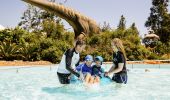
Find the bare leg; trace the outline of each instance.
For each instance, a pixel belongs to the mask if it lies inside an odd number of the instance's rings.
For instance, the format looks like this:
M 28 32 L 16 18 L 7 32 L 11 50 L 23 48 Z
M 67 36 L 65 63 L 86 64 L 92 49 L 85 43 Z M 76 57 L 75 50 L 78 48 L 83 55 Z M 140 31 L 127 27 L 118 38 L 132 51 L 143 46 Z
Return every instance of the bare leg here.
M 85 78 L 85 82 L 88 83 L 89 83 L 91 79 L 89 78 L 91 78 L 91 74 L 87 73 L 86 77 Z
M 95 83 L 94 82 L 95 77 L 93 76 L 91 76 L 90 79 L 89 83 L 91 84 Z
M 100 81 L 100 77 L 96 76 L 98 77 L 95 77 L 94 82 L 95 83 L 99 83 Z

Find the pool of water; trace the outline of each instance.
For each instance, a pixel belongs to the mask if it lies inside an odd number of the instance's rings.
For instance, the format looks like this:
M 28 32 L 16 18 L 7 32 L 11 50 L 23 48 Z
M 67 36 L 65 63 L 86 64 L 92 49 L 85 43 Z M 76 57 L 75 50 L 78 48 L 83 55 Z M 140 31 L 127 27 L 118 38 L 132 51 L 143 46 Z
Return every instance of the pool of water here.
M 43 66 L 35 66 L 37 67 L 28 66 L 27 68 L 17 67 L 1 67 L 0 70 L 0 100 L 85 100 L 83 99 L 90 100 L 106 99 L 109 100 L 169 100 L 170 98 L 170 65 L 142 65 L 138 64 L 140 65 L 127 65 L 128 69 L 129 69 L 128 76 L 128 83 L 125 85 L 120 85 L 113 82 L 114 83 L 109 83 L 102 85 L 94 85 L 89 87 L 85 86 L 84 85 L 79 83 L 67 85 L 68 86 L 63 86 L 59 84 L 56 73 L 57 67 L 57 65 L 49 66 L 41 67 Z M 106 70 L 108 70 L 110 65 L 106 65 Z M 145 72 L 146 67 L 148 70 L 149 68 L 149 72 Z

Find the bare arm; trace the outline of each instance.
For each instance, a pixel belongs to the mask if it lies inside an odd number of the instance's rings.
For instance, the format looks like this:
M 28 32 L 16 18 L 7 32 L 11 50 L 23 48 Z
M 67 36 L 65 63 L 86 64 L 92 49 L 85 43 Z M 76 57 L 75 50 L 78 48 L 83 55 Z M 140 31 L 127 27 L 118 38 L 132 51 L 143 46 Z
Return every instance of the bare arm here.
M 66 56 L 66 62 L 65 60 L 66 64 L 66 69 L 69 71 L 71 71 L 69 72 L 77 76 L 78 78 L 80 76 L 79 73 L 78 73 L 72 68 L 71 64 L 73 53 L 73 51 L 69 49 L 70 50 L 67 50 L 65 54 Z
M 109 71 L 104 74 L 107 76 L 108 76 L 108 74 L 114 73 L 118 73 L 118 72 L 122 71 L 124 63 L 118 63 L 118 68 L 115 69 L 114 66 L 111 67 Z
M 124 63 L 118 63 L 118 68 L 114 69 L 112 69 L 113 67 L 110 69 L 108 73 L 117 73 L 121 71 L 122 71 Z
M 109 73 L 110 73 L 114 70 L 114 66 L 112 66 L 108 72 Z

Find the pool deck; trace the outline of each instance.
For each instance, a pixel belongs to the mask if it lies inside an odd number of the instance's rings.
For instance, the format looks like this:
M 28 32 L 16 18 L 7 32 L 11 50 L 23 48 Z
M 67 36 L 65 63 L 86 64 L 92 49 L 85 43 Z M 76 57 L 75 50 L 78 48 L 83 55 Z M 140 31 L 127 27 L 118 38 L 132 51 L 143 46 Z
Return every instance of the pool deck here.
M 0 67 L 11 66 L 20 66 L 35 65 L 52 65 L 52 63 L 47 61 L 36 61 L 32 62 L 28 61 L 21 61 L 15 60 L 17 61 L 0 61 Z M 144 60 L 142 61 L 127 61 L 127 64 L 170 64 L 170 60 Z M 104 62 L 104 64 L 112 64 L 112 62 Z
M 20 66 L 33 65 L 50 65 L 53 63 L 46 61 L 36 61 L 32 62 L 28 61 L 0 61 L 0 67 L 3 66 L 3 67 L 8 66 Z
M 127 61 L 127 64 L 170 64 L 170 60 L 144 60 L 142 61 Z M 103 62 L 106 64 L 112 64 L 112 62 Z

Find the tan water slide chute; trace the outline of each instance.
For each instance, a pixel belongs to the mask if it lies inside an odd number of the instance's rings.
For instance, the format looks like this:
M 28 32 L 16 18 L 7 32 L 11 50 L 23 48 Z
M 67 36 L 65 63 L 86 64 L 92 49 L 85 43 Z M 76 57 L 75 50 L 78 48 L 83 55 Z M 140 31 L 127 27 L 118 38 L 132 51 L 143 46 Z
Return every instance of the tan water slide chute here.
M 54 13 L 58 16 L 65 20 L 73 27 L 75 34 L 75 38 L 77 38 L 83 31 L 86 35 L 95 33 L 95 34 L 99 33 L 100 30 L 99 27 L 94 20 L 90 19 L 90 18 L 85 16 L 74 10 L 70 8 L 66 7 L 63 5 L 56 3 L 51 2 L 44 0 L 21 0 L 23 1 L 33 5 L 39 7 L 43 9 Z

